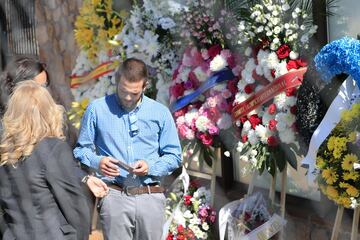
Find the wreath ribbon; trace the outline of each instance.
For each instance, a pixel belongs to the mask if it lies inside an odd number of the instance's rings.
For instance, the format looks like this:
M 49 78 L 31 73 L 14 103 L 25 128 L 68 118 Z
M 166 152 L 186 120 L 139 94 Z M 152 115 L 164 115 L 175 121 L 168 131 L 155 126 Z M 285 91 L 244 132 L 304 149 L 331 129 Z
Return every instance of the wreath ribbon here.
M 119 65 L 119 61 L 115 60 L 116 61 L 108 61 L 103 63 L 98 66 L 93 70 L 87 73 L 80 76 L 72 75 L 71 78 L 71 88 L 75 88 L 82 84 L 83 84 L 91 80 L 96 79 L 102 76 L 115 70 Z
M 207 90 L 224 81 L 230 80 L 234 78 L 235 77 L 232 71 L 233 70 L 228 69 L 227 70 L 223 70 L 215 73 L 211 76 L 208 79 L 208 80 L 193 92 L 187 95 L 180 98 L 174 102 L 169 106 L 170 110 L 172 113 L 177 111 L 186 106 L 191 102 L 196 99 L 203 93 Z
M 242 102 L 235 105 L 232 111 L 232 116 L 234 121 L 239 120 L 239 119 L 268 101 L 273 98 L 280 93 L 294 87 L 301 85 L 303 79 L 303 75 L 304 75 L 307 69 L 306 67 L 291 71 L 279 77 L 256 93 L 254 93 L 246 100 Z

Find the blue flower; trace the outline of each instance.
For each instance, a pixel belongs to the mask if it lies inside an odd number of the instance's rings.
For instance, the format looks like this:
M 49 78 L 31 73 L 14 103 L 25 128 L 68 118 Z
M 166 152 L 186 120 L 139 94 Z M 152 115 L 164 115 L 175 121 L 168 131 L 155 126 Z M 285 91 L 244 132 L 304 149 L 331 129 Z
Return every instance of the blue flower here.
M 317 69 L 320 73 L 324 81 L 328 83 L 333 76 L 341 73 L 345 73 L 351 75 L 355 80 L 359 87 L 360 85 L 360 41 L 349 37 L 345 37 L 338 40 L 336 40 L 324 46 L 320 51 L 315 57 L 315 65 Z

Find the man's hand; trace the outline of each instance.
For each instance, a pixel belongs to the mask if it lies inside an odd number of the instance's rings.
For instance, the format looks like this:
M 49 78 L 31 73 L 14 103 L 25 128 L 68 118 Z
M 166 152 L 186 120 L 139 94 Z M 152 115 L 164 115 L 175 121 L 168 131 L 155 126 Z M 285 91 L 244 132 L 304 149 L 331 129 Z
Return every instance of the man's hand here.
M 107 185 L 100 179 L 96 177 L 92 176 L 90 176 L 86 183 L 89 188 L 96 198 L 97 197 L 101 198 L 105 196 L 106 196 L 109 190 Z
M 99 168 L 102 174 L 109 177 L 115 177 L 120 175 L 120 173 L 117 165 L 115 164 L 119 162 L 119 161 L 111 157 L 105 157 L 100 160 Z
M 136 175 L 140 176 L 144 176 L 148 174 L 148 163 L 147 165 L 146 161 L 142 160 L 139 160 L 135 162 L 134 167 L 133 173 Z

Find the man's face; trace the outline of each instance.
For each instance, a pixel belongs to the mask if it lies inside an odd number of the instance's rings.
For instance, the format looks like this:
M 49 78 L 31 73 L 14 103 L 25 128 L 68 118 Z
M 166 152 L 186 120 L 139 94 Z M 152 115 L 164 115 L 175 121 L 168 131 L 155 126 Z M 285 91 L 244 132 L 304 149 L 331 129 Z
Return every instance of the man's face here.
M 133 110 L 137 105 L 140 99 L 145 88 L 145 79 L 140 80 L 135 82 L 131 82 L 127 80 L 123 77 L 121 77 L 118 84 L 117 89 L 117 93 L 121 104 L 123 108 L 129 111 Z

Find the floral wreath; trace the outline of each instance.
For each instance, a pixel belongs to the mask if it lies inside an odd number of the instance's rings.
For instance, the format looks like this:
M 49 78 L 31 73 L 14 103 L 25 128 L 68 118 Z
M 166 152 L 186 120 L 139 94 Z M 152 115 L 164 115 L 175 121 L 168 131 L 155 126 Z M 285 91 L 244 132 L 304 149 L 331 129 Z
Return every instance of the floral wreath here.
M 274 175 L 277 167 L 282 172 L 287 160 L 295 170 L 297 166 L 296 157 L 294 152 L 297 132 L 295 123 L 296 119 L 296 91 L 302 80 L 303 76 L 299 75 L 299 82 L 294 85 L 287 85 L 282 92 L 276 92 L 272 95 L 273 100 L 260 102 L 262 98 L 274 88 L 279 88 L 279 79 L 291 75 L 293 71 L 299 71 L 307 66 L 307 62 L 301 57 L 298 51 L 302 48 L 307 48 L 309 39 L 316 31 L 317 26 L 305 25 L 305 21 L 310 17 L 306 12 L 297 7 L 292 12 L 288 1 L 274 1 L 266 0 L 259 4 L 249 6 L 249 18 L 240 22 L 239 27 L 241 31 L 239 35 L 239 43 L 249 43 L 253 47 L 248 47 L 245 51 L 245 55 L 249 57 L 241 74 L 242 79 L 237 84 L 239 90 L 235 98 L 235 105 L 233 113 L 241 138 L 237 146 L 237 151 L 241 153 L 240 159 L 246 162 L 250 162 L 250 167 L 258 169 L 261 174 L 266 168 L 270 174 Z M 253 104 L 259 100 L 260 104 L 253 110 L 236 114 L 240 106 L 248 103 Z
M 316 166 L 319 171 L 317 178 L 320 190 L 330 199 L 334 201 L 336 204 L 341 205 L 347 208 L 356 208 L 360 203 L 360 176 L 359 172 L 360 164 L 360 103 L 358 103 L 359 96 L 355 95 L 350 98 L 351 109 L 342 111 L 340 121 L 319 148 L 316 160 Z M 315 64 L 324 81 L 328 82 L 335 74 L 345 73 L 351 75 L 359 88 L 360 84 L 360 70 L 359 66 L 360 56 L 360 41 L 345 36 L 344 38 L 334 41 L 322 48 L 315 58 Z
M 88 103 L 92 100 L 115 92 L 115 86 L 114 71 L 120 58 L 114 51 L 114 46 L 108 42 L 123 28 L 124 20 L 126 13 L 122 11 L 118 13 L 112 9 L 112 0 L 85 0 L 80 10 L 80 14 L 77 18 L 75 24 L 75 38 L 81 50 L 79 55 L 76 60 L 76 64 L 72 72 L 71 80 L 72 92 L 75 100 L 72 104 L 72 107 L 68 114 L 69 119 L 77 129 L 80 127 L 80 121 Z
M 218 20 L 214 15 L 212 9 L 214 9 L 213 2 L 207 2 L 199 0 L 189 3 L 188 8 L 182 11 L 180 19 L 185 22 L 181 27 L 180 35 L 185 38 L 184 42 L 190 42 L 183 55 L 177 68 L 173 74 L 173 80 L 170 89 L 170 108 L 173 113 L 180 138 L 185 146 L 184 148 L 185 156 L 190 156 L 199 151 L 200 155 L 200 159 L 204 159 L 209 165 L 214 157 L 213 152 L 211 147 L 218 147 L 221 141 L 220 136 L 221 131 L 229 130 L 232 125 L 231 114 L 231 109 L 237 89 L 236 86 L 241 69 L 241 62 L 239 57 L 226 47 L 226 36 L 233 40 L 237 34 L 237 31 L 228 33 L 225 32 L 230 14 L 225 11 L 221 11 Z
M 124 24 L 123 19 L 126 15 L 126 11 L 121 11 L 119 14 L 112 9 L 112 0 L 84 0 L 81 8 L 80 9 L 80 15 L 76 18 L 75 25 L 75 39 L 81 50 L 86 52 L 88 58 L 92 63 L 97 63 L 99 51 L 107 52 L 113 49 L 113 47 L 109 42 L 123 27 Z
M 130 16 L 122 30 L 116 35 L 114 39 L 122 43 L 118 49 L 125 54 L 127 58 L 134 57 L 143 60 L 150 70 L 149 72 L 150 84 L 147 90 L 146 94 L 162 103 L 167 105 L 169 101 L 169 94 L 168 90 L 170 85 L 172 73 L 175 69 L 178 62 L 178 47 L 176 40 L 177 25 L 171 16 L 169 11 L 164 4 L 158 4 L 153 1 L 144 0 L 142 6 L 135 5 L 131 11 Z

